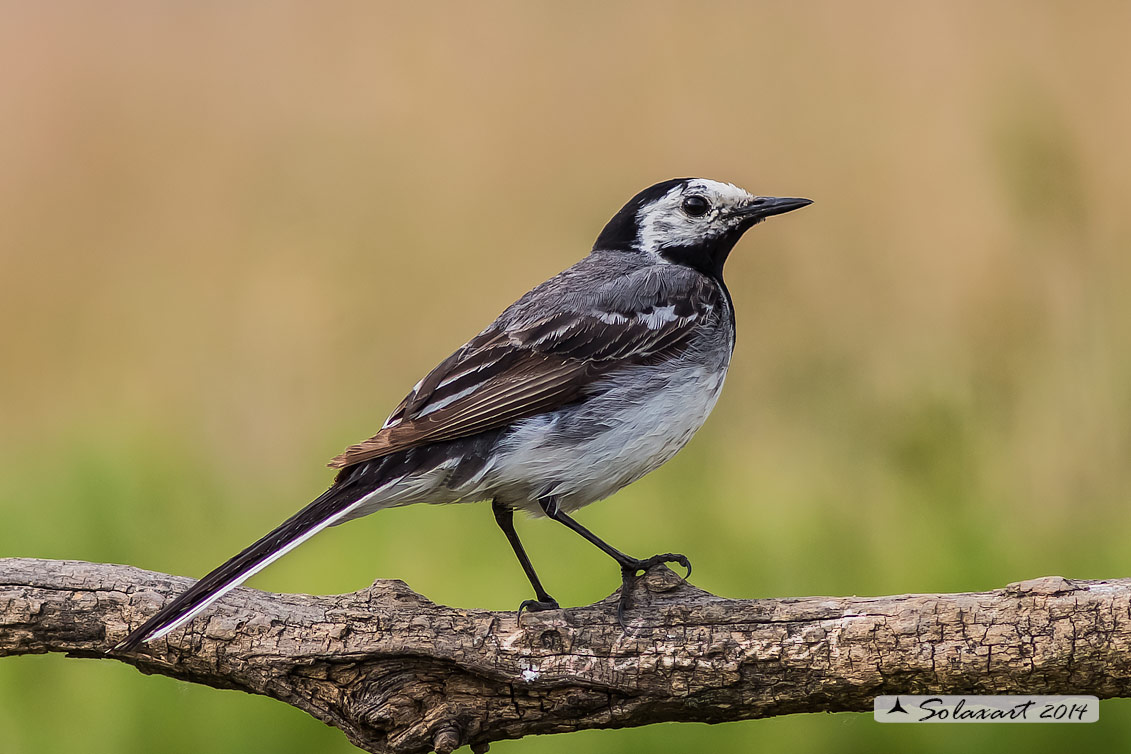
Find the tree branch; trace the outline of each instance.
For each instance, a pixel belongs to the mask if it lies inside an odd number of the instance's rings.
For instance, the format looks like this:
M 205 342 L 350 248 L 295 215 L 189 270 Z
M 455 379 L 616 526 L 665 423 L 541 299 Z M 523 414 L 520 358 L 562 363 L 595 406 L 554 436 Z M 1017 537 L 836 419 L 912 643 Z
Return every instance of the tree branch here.
M 870 709 L 874 695 L 898 693 L 1087 693 L 1106 698 L 1131 694 L 1131 579 L 1077 582 L 1054 576 L 1023 582 L 993 592 L 865 598 L 721 599 L 685 583 L 662 566 L 637 581 L 627 634 L 616 622 L 615 595 L 593 606 L 532 614 L 456 609 L 433 604 L 398 581 L 380 581 L 357 593 L 319 597 L 236 589 L 203 617 L 132 654 L 114 657 L 145 672 L 270 696 L 293 705 L 342 730 L 355 745 L 370 752 L 448 752 L 467 743 L 478 753 L 494 740 L 591 728 L 628 727 L 663 721 L 717 722 L 803 712 Z M 123 566 L 33 559 L 0 559 L 0 656 L 50 652 L 97 658 L 192 580 Z

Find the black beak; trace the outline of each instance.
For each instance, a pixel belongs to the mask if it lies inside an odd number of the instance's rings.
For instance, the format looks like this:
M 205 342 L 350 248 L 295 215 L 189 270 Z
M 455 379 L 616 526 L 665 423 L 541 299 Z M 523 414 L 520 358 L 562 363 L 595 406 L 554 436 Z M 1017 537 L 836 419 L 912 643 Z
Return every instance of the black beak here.
M 757 197 L 749 204 L 744 207 L 733 212 L 732 217 L 741 218 L 752 225 L 768 217 L 789 212 L 812 204 L 812 200 L 800 198 Z

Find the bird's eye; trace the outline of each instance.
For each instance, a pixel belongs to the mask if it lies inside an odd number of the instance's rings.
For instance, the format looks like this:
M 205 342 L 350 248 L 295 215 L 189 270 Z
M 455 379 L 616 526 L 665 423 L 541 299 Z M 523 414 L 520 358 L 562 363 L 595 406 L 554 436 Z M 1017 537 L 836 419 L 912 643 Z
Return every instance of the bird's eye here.
M 685 213 L 693 217 L 699 217 L 704 215 L 710 210 L 710 204 L 704 197 L 697 195 L 692 195 L 685 198 L 682 203 L 682 208 Z

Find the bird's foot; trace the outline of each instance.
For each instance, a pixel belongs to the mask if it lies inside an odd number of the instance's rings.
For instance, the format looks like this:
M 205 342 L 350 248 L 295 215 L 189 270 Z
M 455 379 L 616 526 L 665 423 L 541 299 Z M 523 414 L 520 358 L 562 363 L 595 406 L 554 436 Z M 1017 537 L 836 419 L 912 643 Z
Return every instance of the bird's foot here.
M 674 553 L 665 553 L 641 560 L 636 560 L 622 566 L 622 585 L 617 608 L 617 621 L 626 632 L 630 631 L 625 618 L 625 613 L 631 606 L 631 597 L 638 573 L 645 572 L 658 565 L 672 563 L 680 564 L 687 571 L 682 578 L 686 580 L 691 575 L 692 567 L 689 559 L 685 555 Z
M 676 563 L 686 569 L 686 573 L 683 577 L 685 580 L 690 577 L 692 571 L 692 567 L 688 558 L 682 554 L 674 553 L 668 553 L 664 554 L 656 555 L 643 560 L 639 560 L 626 567 L 622 567 L 622 572 L 629 571 L 634 575 L 639 572 L 648 570 L 660 564 Z
M 522 602 L 519 607 L 518 614 L 521 619 L 522 612 L 538 612 L 561 609 L 557 601 L 552 598 L 544 600 L 535 600 L 529 599 Z

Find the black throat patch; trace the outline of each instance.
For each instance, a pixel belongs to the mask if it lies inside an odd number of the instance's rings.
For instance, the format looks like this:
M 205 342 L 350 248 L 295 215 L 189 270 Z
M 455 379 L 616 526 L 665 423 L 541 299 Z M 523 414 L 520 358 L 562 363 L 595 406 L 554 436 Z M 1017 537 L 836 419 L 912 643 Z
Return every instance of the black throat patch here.
M 723 268 L 730 253 L 745 231 L 745 227 L 738 227 L 721 236 L 704 240 L 700 243 L 688 246 L 671 246 L 659 250 L 660 255 L 669 262 L 689 267 L 721 282 L 723 281 Z

